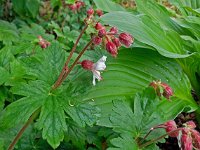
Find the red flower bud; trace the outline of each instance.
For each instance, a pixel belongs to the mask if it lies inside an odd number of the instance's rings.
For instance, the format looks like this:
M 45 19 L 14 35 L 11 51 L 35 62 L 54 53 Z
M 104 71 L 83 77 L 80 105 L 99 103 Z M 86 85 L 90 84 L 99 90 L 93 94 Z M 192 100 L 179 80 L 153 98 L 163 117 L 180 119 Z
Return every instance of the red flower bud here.
M 171 95 L 172 96 L 173 95 L 173 91 L 171 87 L 165 83 L 161 83 L 160 81 L 152 81 L 154 82 L 150 83 L 150 87 L 151 85 L 155 90 L 157 94 L 159 97 L 163 95 L 165 98 L 169 99 Z M 163 93 L 161 93 L 161 87 L 163 89 Z
M 102 40 L 103 39 L 97 36 L 93 39 L 93 43 L 96 45 L 97 45 L 101 44 Z
M 188 134 L 182 134 L 181 139 L 181 146 L 182 150 L 192 150 L 193 148 L 192 141 L 192 137 Z
M 117 48 L 121 46 L 121 44 L 118 38 L 114 38 L 113 40 L 112 38 L 112 42 L 116 45 Z
M 42 49 L 44 49 L 50 46 L 50 42 L 49 42 L 42 38 L 42 36 L 38 36 L 39 42 L 38 43 Z
M 119 36 L 119 38 L 120 42 L 126 46 L 126 47 L 130 47 L 134 40 L 132 36 L 130 34 L 126 33 L 121 33 Z
M 103 28 L 99 30 L 98 35 L 98 36 L 102 38 L 102 37 L 106 35 L 106 31 L 105 28 Z
M 116 34 L 118 33 L 118 31 L 117 27 L 112 27 L 110 30 L 111 33 Z
M 195 130 L 191 130 L 191 134 L 193 139 L 193 144 L 195 148 L 200 149 L 200 133 Z
M 73 11 L 77 10 L 77 5 L 75 4 L 71 4 L 67 6 L 69 7 L 68 8 Z
M 106 44 L 106 50 L 114 57 L 118 56 L 116 55 L 118 54 L 116 45 L 112 42 L 108 41 Z
M 94 63 L 92 61 L 88 60 L 83 60 L 81 63 L 82 67 L 86 70 L 93 70 Z
M 166 127 L 165 129 L 167 133 L 173 131 L 177 129 L 177 125 L 176 125 L 175 121 L 171 120 L 169 121 L 164 124 Z M 170 133 L 169 136 L 172 137 L 178 137 L 179 133 L 178 131 L 176 132 Z
M 92 16 L 94 13 L 94 12 L 93 8 L 91 8 L 87 10 L 87 14 L 88 16 Z
M 103 15 L 103 14 L 102 10 L 98 10 L 100 9 L 96 10 L 96 12 L 99 17 Z
M 76 5 L 77 9 L 80 9 L 82 7 L 82 3 L 84 3 L 79 1 L 75 3 L 77 4 Z
M 161 83 L 162 88 L 163 86 L 164 91 L 163 92 L 163 96 L 168 99 L 171 98 L 169 97 L 173 95 L 173 91 L 171 87 L 165 83 Z
M 97 30 L 99 30 L 103 28 L 104 27 L 100 24 L 102 23 L 97 22 L 99 23 L 96 23 L 95 28 Z

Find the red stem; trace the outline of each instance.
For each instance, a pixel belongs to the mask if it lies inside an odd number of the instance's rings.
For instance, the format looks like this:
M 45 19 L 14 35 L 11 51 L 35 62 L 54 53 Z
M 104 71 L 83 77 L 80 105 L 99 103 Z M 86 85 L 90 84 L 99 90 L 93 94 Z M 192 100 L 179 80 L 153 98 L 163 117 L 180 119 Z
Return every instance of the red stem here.
M 63 77 L 67 71 L 65 70 L 68 70 L 68 66 L 69 62 L 73 55 L 73 54 L 75 51 L 79 41 L 80 41 L 81 38 L 83 34 L 88 27 L 88 24 L 85 25 L 85 26 L 78 37 L 71 51 L 69 56 L 66 61 L 64 66 L 57 80 L 53 86 L 52 89 L 55 89 L 61 84 Z
M 32 115 L 26 123 L 21 129 L 16 136 L 10 145 L 9 144 L 8 150 L 13 150 L 15 145 L 21 137 L 24 132 L 28 126 L 32 123 L 32 121 L 36 118 L 40 111 L 40 109 L 37 109 Z

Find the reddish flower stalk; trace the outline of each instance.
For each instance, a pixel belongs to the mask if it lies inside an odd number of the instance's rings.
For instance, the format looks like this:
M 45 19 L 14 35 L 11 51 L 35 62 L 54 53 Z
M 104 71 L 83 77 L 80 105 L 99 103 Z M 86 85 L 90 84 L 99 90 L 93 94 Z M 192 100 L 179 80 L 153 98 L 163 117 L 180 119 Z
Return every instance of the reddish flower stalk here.
M 68 65 L 70 61 L 71 57 L 72 59 L 73 53 L 74 53 L 79 42 L 83 34 L 88 27 L 88 25 L 87 23 L 81 32 L 74 45 L 71 51 L 69 56 L 66 61 L 64 66 L 57 80 L 53 86 L 52 89 L 55 89 L 60 85 L 65 74 L 68 70 Z

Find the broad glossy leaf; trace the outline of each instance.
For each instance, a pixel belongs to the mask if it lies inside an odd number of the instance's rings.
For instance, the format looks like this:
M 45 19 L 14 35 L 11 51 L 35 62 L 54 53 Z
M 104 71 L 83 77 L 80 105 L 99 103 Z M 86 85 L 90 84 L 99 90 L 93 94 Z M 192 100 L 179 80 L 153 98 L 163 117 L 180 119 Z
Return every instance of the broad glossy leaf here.
M 174 91 L 174 95 L 171 103 L 167 103 L 167 101 L 163 101 L 162 107 L 167 116 L 173 114 L 171 117 L 173 118 L 179 113 L 186 107 L 191 108 L 191 110 L 198 108 L 190 93 L 191 87 L 190 83 L 187 77 L 183 72 L 180 66 L 172 59 L 166 58 L 158 54 L 157 52 L 146 49 L 141 49 L 135 48 L 133 49 L 126 49 L 120 50 L 117 58 L 115 59 L 108 58 L 107 63 L 107 70 L 103 74 L 104 80 L 98 83 L 95 87 L 88 91 L 88 93 L 83 100 L 93 100 L 99 106 L 101 106 L 103 116 L 98 123 L 102 125 L 109 126 L 109 122 L 107 119 L 109 113 L 112 108 L 111 100 L 119 99 L 123 100 L 132 97 L 137 92 L 142 90 L 149 85 L 150 81 L 162 79 L 160 80 L 170 85 Z
M 95 4 L 96 4 L 97 8 L 107 12 L 118 11 L 124 11 L 125 9 L 121 6 L 120 5 L 115 3 L 110 0 L 94 0 Z
M 185 51 L 183 45 L 183 41 L 181 38 L 179 34 L 172 30 L 163 30 L 159 25 L 152 21 L 149 17 L 145 16 L 137 16 L 127 12 L 112 12 L 103 16 L 102 19 L 105 22 L 113 26 L 117 26 L 120 30 L 125 31 L 131 34 L 135 38 L 139 41 L 155 48 L 161 55 L 172 58 L 184 58 L 190 56 L 186 50 Z M 126 21 L 129 20 L 128 22 Z

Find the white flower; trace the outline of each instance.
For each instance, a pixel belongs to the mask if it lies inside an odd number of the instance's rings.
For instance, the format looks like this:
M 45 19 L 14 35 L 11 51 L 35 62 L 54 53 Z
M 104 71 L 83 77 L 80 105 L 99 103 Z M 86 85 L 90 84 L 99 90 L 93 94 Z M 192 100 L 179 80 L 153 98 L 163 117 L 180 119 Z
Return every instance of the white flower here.
M 106 69 L 106 65 L 105 64 L 107 57 L 105 56 L 101 57 L 94 65 L 93 70 L 92 68 L 93 76 L 93 85 L 96 85 L 96 78 L 98 81 L 102 80 L 102 78 L 100 74 L 100 71 L 102 71 Z

